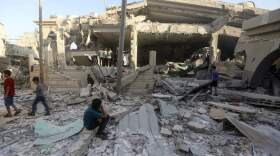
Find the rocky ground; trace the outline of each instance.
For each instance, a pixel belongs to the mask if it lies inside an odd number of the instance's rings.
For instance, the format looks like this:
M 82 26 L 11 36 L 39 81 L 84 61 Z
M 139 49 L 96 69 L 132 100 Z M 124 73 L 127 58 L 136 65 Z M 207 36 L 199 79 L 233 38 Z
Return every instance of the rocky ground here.
M 158 83 L 154 90 L 154 94 L 143 96 L 121 96 L 113 99 L 96 89 L 93 90 L 93 96 L 87 97 L 82 97 L 78 94 L 69 92 L 65 93 L 49 94 L 48 99 L 52 112 L 51 116 L 43 116 L 44 112 L 43 107 L 38 105 L 38 114 L 34 117 L 28 117 L 27 113 L 31 108 L 31 104 L 33 97 L 31 91 L 17 91 L 16 103 L 23 111 L 19 116 L 9 119 L 5 119 L 1 117 L 0 126 L 0 155 L 7 156 L 22 155 L 27 156 L 50 155 L 77 155 L 100 156 L 116 156 L 121 155 L 115 150 L 117 146 L 125 151 L 127 156 L 135 156 L 150 155 L 147 146 L 151 142 L 151 138 L 144 133 L 129 131 L 120 131 L 120 123 L 125 117 L 130 116 L 141 108 L 146 104 L 151 104 L 154 110 L 157 120 L 154 124 L 158 124 L 160 137 L 163 141 L 167 143 L 166 147 L 175 155 L 184 156 L 192 155 L 199 156 L 269 156 L 268 152 L 255 144 L 240 132 L 231 124 L 225 118 L 229 115 L 253 127 L 261 125 L 272 127 L 279 130 L 280 126 L 279 110 L 252 106 L 245 103 L 242 98 L 229 98 L 221 93 L 219 96 L 212 96 L 203 91 L 187 96 L 184 101 L 179 101 L 177 93 L 182 93 L 190 89 L 195 85 L 195 81 L 191 83 L 185 79 L 173 78 L 167 80 L 174 86 L 172 91 L 161 83 Z M 34 146 L 34 141 L 38 136 L 34 131 L 34 126 L 37 119 L 42 118 L 53 123 L 58 126 L 70 123 L 77 119 L 82 119 L 83 113 L 92 98 L 97 96 L 102 97 L 106 105 L 107 109 L 114 118 L 109 124 L 107 128 L 109 135 L 108 140 L 102 140 L 91 135 L 85 135 L 84 131 L 78 134 L 50 145 L 38 146 Z M 214 104 L 226 104 L 237 107 L 230 109 L 220 107 Z M 5 112 L 3 101 L 0 101 L 0 113 L 2 117 Z M 75 149 L 77 153 L 71 152 Z

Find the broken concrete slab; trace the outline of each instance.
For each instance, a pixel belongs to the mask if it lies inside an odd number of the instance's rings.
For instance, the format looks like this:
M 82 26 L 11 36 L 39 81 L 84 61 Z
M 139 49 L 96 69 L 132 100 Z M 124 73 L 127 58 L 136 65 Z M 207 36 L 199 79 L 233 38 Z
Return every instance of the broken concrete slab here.
M 202 124 L 198 122 L 192 121 L 191 121 L 187 123 L 188 127 L 192 130 L 196 132 L 199 132 L 200 133 L 205 131 L 206 125 Z
M 176 155 L 168 146 L 166 142 L 162 137 L 160 134 L 158 122 L 153 106 L 149 104 L 146 104 L 141 107 L 140 107 L 139 111 L 133 112 L 127 115 L 121 120 L 120 120 L 118 128 L 118 133 L 123 133 L 132 132 L 137 134 L 141 134 L 145 136 L 149 139 L 148 143 L 144 146 L 146 151 L 151 155 L 174 156 Z M 123 156 L 127 155 L 125 151 L 126 151 L 124 145 L 122 144 L 118 144 L 114 146 L 115 153 L 114 151 L 114 156 Z
M 73 143 L 68 149 L 65 155 L 68 156 L 76 156 L 87 155 L 89 149 L 88 147 L 91 142 L 92 138 L 93 138 L 97 131 L 97 129 L 96 129 L 93 131 L 84 129 L 80 134 L 78 140 Z
M 217 107 L 229 110 L 236 112 L 242 113 L 255 114 L 257 111 L 254 109 L 246 107 L 241 106 L 237 106 L 231 105 L 227 103 L 210 102 L 209 102 L 206 102 L 207 104 Z
M 158 100 L 159 102 L 160 111 L 162 116 L 166 117 L 176 114 L 178 111 L 176 107 L 174 105 L 168 104 L 164 101 L 160 100 Z
M 89 97 L 91 94 L 91 87 L 89 86 L 85 88 L 81 88 L 80 93 L 80 97 Z
M 191 144 L 190 147 L 190 152 L 191 152 L 193 156 L 206 156 L 208 154 L 209 148 L 209 147 L 203 144 L 199 143 L 193 143 L 195 144 Z
M 186 153 L 190 152 L 190 146 L 188 144 L 182 143 L 178 143 L 176 146 L 179 151 Z
M 162 127 L 160 133 L 165 136 L 171 136 L 172 134 L 172 133 L 169 129 L 165 128 Z
M 280 108 L 279 104 L 280 102 L 280 97 L 275 96 L 271 96 L 263 94 L 260 94 L 248 92 L 243 92 L 231 90 L 221 89 L 219 89 L 218 92 L 222 94 L 229 95 L 233 96 L 231 95 L 239 96 L 245 98 L 244 100 L 248 102 L 250 104 L 260 106 L 271 107 Z
M 74 98 L 76 99 L 72 99 L 68 101 L 67 100 L 67 105 L 70 106 L 72 105 L 76 105 L 86 102 L 86 99 L 82 98 Z
M 248 124 L 245 123 L 231 117 L 232 116 L 227 116 L 227 120 L 236 127 L 236 128 L 256 145 L 262 148 L 270 155 L 275 156 L 279 156 L 280 154 L 279 148 L 280 146 L 280 133 L 279 131 L 272 128 L 261 128 L 259 127 L 258 129 L 248 125 Z

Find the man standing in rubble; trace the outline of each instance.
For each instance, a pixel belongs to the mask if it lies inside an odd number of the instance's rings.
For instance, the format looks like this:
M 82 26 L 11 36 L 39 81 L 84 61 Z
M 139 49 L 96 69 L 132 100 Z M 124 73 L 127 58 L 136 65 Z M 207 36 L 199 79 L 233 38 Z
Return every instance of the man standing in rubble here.
M 97 132 L 96 135 L 98 137 L 104 140 L 107 138 L 107 134 L 105 133 L 104 132 L 104 128 L 105 130 L 107 124 L 109 121 L 109 116 L 105 110 L 103 105 L 101 99 L 93 99 L 92 104 L 85 110 L 83 119 L 84 125 L 84 127 L 88 130 L 93 130 L 98 127 L 99 127 Z
M 212 66 L 212 80 L 211 89 L 211 93 L 212 95 L 212 90 L 214 86 L 214 95 L 217 96 L 218 95 L 217 92 L 217 88 L 219 79 L 219 75 L 216 69 L 216 66 Z
M 15 113 L 14 115 L 16 116 L 17 115 L 21 112 L 14 104 L 15 89 L 15 85 L 14 81 L 11 77 L 11 71 L 9 70 L 5 70 L 4 73 L 4 102 L 8 113 L 3 117 L 12 117 L 11 108 L 9 107 L 12 107 L 14 109 Z

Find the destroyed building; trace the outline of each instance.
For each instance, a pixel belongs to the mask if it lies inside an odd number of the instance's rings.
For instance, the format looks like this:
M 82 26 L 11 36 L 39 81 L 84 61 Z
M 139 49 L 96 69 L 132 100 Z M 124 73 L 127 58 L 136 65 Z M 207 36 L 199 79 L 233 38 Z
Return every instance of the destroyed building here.
M 30 88 L 21 87 L 16 90 L 15 103 L 22 111 L 20 115 L 9 118 L 4 118 L 5 108 L 3 98 L 0 98 L 0 156 L 20 155 L 27 156 L 140 156 L 279 156 L 280 138 L 280 123 L 279 112 L 280 97 L 256 93 L 243 84 L 246 80 L 253 87 L 262 84 L 264 76 L 267 72 L 278 77 L 279 55 L 279 10 L 268 12 L 262 9 L 257 9 L 252 1 L 239 4 L 224 3 L 212 0 L 143 0 L 145 1 L 128 4 L 127 16 L 125 50 L 130 53 L 131 67 L 125 67 L 123 71 L 122 88 L 126 91 L 119 95 L 113 89 L 116 83 L 110 80 L 116 76 L 115 59 L 111 67 L 96 65 L 92 60 L 100 50 L 111 49 L 115 56 L 118 44 L 120 21 L 120 7 L 111 7 L 99 16 L 93 15 L 77 17 L 71 16 L 65 17 L 53 16 L 43 21 L 44 54 L 43 58 L 47 89 L 46 94 L 47 102 L 51 109 L 51 116 L 44 116 L 44 108 L 39 104 L 36 116 L 27 116 L 35 96 Z M 165 74 L 155 74 L 156 65 L 167 64 L 183 70 L 183 74 L 191 72 L 183 65 L 187 59 L 194 60 L 195 64 L 202 64 L 195 56 L 204 54 L 204 50 L 213 52 L 212 63 L 216 63 L 221 79 L 218 88 L 218 96 L 210 94 L 208 86 L 212 83 L 210 79 L 202 80 L 195 78 L 194 74 L 179 77 L 177 73 L 172 76 Z M 22 72 L 21 61 L 26 60 L 24 67 L 28 69 L 28 78 L 39 75 L 38 55 L 37 51 L 38 43 L 38 32 L 23 34 L 15 45 L 5 42 L 5 54 L 3 58 L 10 60 L 8 66 Z M 111 118 L 106 128 L 109 137 L 103 140 L 95 136 L 96 131 L 89 131 L 84 128 L 82 119 L 85 110 L 90 106 L 94 98 L 101 98 L 105 107 Z M 87 75 L 95 77 L 100 83 L 87 83 Z M 277 84 L 275 84 L 274 93 L 277 93 Z M 26 75 L 15 71 L 16 75 Z
M 185 1 L 154 0 L 145 0 L 145 1 L 128 4 L 127 9 L 126 22 L 126 38 L 125 47 L 126 51 L 130 52 L 131 66 L 136 67 L 143 66 L 148 64 L 148 54 L 150 50 L 155 50 L 158 52 L 157 59 L 157 64 L 164 64 L 169 61 L 183 61 L 191 56 L 192 53 L 200 48 L 213 46 L 214 50 L 215 60 L 218 59 L 217 54 L 220 48 L 221 61 L 233 57 L 235 47 L 241 32 L 242 22 L 248 19 L 266 12 L 266 10 L 255 8 L 254 3 L 248 2 L 237 4 L 225 3 L 212 0 L 203 1 L 183 0 Z M 102 49 L 111 49 L 115 58 L 118 45 L 120 16 L 120 7 L 111 7 L 98 17 L 94 16 L 72 17 L 64 18 L 55 16 L 44 20 L 43 24 L 44 30 L 44 37 L 47 41 L 44 46 L 48 47 L 50 42 L 54 50 L 53 55 L 58 55 L 58 59 L 53 62 L 61 61 L 54 64 L 70 64 L 70 55 L 75 52 L 96 51 Z M 70 50 L 71 43 L 76 43 L 77 49 Z M 63 60 L 66 56 L 66 61 Z
M 269 94 L 273 94 L 279 97 L 279 89 L 280 85 L 279 78 L 279 67 L 279 63 L 280 37 L 280 28 L 279 30 L 280 22 L 280 9 L 267 13 L 244 22 L 242 28 L 244 32 L 238 42 L 235 52 L 238 57 L 242 57 L 244 70 L 243 80 L 248 82 L 251 87 L 255 88 L 260 86 L 272 90 Z
M 212 63 L 234 58 L 234 50 L 241 33 L 242 22 L 251 18 L 267 12 L 267 10 L 256 8 L 253 2 L 248 1 L 238 4 L 220 2 L 213 0 L 200 1 L 186 0 L 182 1 L 160 0 L 147 0 L 133 3 L 127 4 L 126 25 L 125 53 L 127 52 L 130 67 L 135 70 L 148 64 L 150 51 L 156 51 L 156 65 L 166 64 L 168 62 L 183 62 L 190 58 L 197 51 L 203 48 L 208 47 L 213 48 L 213 55 Z M 112 56 L 111 65 L 116 65 L 119 35 L 120 17 L 120 7 L 116 6 L 107 8 L 105 12 L 98 16 L 94 15 L 82 16 L 79 17 L 73 16 L 62 17 L 58 16 L 52 16 L 48 19 L 43 19 L 44 57 L 44 61 L 48 66 L 48 70 L 58 71 L 68 77 L 77 82 L 74 86 L 86 86 L 86 79 L 89 74 L 94 77 L 105 77 L 109 75 L 102 73 L 97 76 L 93 72 L 92 65 L 91 58 L 97 55 L 100 50 L 112 51 L 111 58 Z M 108 71 L 117 71 L 112 68 Z M 109 70 L 102 69 L 105 73 Z M 49 79 L 47 75 L 45 79 Z
M 4 57 L 5 56 L 6 44 L 7 36 L 5 31 L 4 26 L 1 22 L 0 25 L 0 57 Z

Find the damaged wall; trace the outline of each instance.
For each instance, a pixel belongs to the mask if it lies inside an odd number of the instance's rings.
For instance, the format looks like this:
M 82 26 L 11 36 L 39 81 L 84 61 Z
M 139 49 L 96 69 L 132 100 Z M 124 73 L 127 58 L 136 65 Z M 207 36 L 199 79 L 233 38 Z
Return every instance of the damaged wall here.
M 280 28 L 279 30 L 280 22 L 280 9 L 272 11 L 263 15 L 256 17 L 244 22 L 243 27 L 244 32 L 238 42 L 238 44 L 235 50 L 236 55 L 237 54 L 245 51 L 246 55 L 245 66 L 243 78 L 244 81 L 248 81 L 251 87 L 258 87 L 263 81 L 265 76 L 271 71 L 272 65 L 280 56 L 280 37 L 279 39 L 280 33 Z M 278 69 L 275 74 L 279 76 Z
M 0 25 L 0 57 L 5 57 L 5 48 L 6 50 L 5 46 L 6 48 L 5 43 L 7 41 L 5 41 L 7 38 L 6 32 L 5 31 L 4 26 L 1 22 Z

